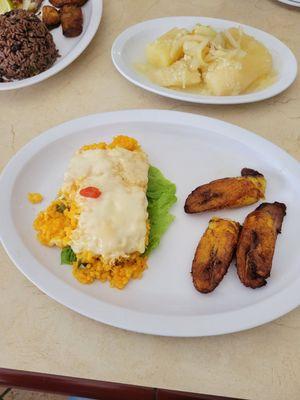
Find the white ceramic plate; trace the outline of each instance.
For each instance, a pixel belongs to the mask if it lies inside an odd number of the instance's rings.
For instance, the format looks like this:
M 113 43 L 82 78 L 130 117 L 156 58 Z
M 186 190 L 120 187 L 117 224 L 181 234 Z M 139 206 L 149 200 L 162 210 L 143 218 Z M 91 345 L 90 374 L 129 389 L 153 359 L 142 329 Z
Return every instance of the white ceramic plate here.
M 273 36 L 267 33 L 252 27 L 231 21 L 211 18 L 197 17 L 168 17 L 158 19 L 150 20 L 140 23 L 129 28 L 119 35 L 113 44 L 111 53 L 113 62 L 118 71 L 127 79 L 134 84 L 154 93 L 167 97 L 190 102 L 208 104 L 231 104 L 250 103 L 266 99 L 276 95 L 284 90 L 291 85 L 297 74 L 297 62 L 294 55 L 287 46 Z M 264 44 L 268 48 L 272 55 L 275 69 L 278 73 L 278 79 L 274 84 L 267 88 L 257 92 L 253 93 L 235 96 L 208 96 L 180 91 L 161 87 L 153 83 L 145 76 L 137 71 L 135 67 L 136 63 L 146 63 L 145 52 L 146 45 L 154 40 L 158 37 L 172 28 L 177 27 L 184 27 L 188 29 L 192 28 L 197 23 L 201 23 L 205 25 L 209 25 L 218 30 L 223 30 L 234 26 L 236 27 L 241 26 L 247 34 L 251 35 Z
M 300 3 L 299 1 L 289 0 L 278 0 L 279 2 L 289 5 L 297 7 L 300 7 Z
M 51 31 L 55 44 L 59 51 L 60 57 L 56 61 L 51 68 L 33 77 L 17 81 L 4 83 L 0 83 L 0 91 L 17 89 L 33 85 L 42 81 L 54 75 L 62 70 L 70 64 L 84 51 L 91 41 L 96 33 L 101 20 L 103 4 L 103 0 L 90 0 L 82 7 L 84 24 L 83 22 L 83 31 L 80 36 L 73 38 L 67 38 L 63 36 L 61 26 Z M 49 1 L 44 1 L 42 6 L 47 5 Z
M 49 296 L 75 311 L 99 321 L 129 330 L 152 334 L 176 336 L 198 336 L 222 334 L 250 328 L 272 320 L 286 313 L 298 305 L 300 301 L 299 249 L 300 191 L 300 170 L 298 162 L 276 146 L 256 135 L 236 126 L 217 120 L 186 113 L 156 110 L 130 110 L 94 115 L 71 121 L 51 129 L 30 142 L 16 154 L 4 170 L 0 178 L 0 234 L 3 245 L 12 260 L 23 274 Z M 161 169 L 165 175 L 177 185 L 178 202 L 172 210 L 176 218 L 156 251 L 150 256 L 148 269 L 141 280 L 134 280 L 122 291 L 110 288 L 108 284 L 81 285 L 72 276 L 70 266 L 60 266 L 59 250 L 40 245 L 35 236 L 32 223 L 38 211 L 43 208 L 54 198 L 61 183 L 69 158 L 76 149 L 86 143 L 111 139 L 114 135 L 121 133 L 131 135 L 138 139 L 149 156 L 151 163 Z M 282 234 L 278 237 L 271 278 L 265 287 L 254 290 L 245 287 L 240 283 L 233 265 L 217 289 L 211 294 L 200 294 L 194 289 L 190 275 L 190 270 L 195 248 L 213 213 L 197 215 L 186 215 L 183 210 L 185 198 L 196 186 L 217 178 L 239 175 L 241 167 L 252 167 L 264 173 L 268 181 L 267 200 L 284 202 L 287 206 L 287 215 L 283 224 Z M 243 222 L 246 215 L 258 205 L 254 205 L 240 209 L 220 211 L 216 214 Z M 27 193 L 31 191 L 41 192 L 46 198 L 41 205 L 33 205 L 28 202 Z

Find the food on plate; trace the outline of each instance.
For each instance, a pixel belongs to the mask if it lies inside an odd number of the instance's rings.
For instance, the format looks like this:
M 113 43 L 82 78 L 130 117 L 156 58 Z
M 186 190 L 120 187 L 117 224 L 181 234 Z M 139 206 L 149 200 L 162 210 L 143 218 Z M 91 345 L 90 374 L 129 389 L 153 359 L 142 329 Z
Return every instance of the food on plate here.
M 43 0 L 12 0 L 13 9 L 22 9 L 33 12 L 37 12 Z
M 240 236 L 237 248 L 236 257 L 238 275 L 242 283 L 246 286 L 254 289 L 265 285 L 267 282 L 266 280 L 270 275 L 277 236 L 281 231 L 283 219 L 286 214 L 286 207 L 284 203 L 275 202 L 273 203 L 263 203 L 246 217 Z
M 64 0 L 49 0 L 49 1 L 54 7 L 59 8 L 63 7 L 63 6 L 68 3 Z
M 232 28 L 219 32 L 209 26 L 198 24 L 191 30 L 174 28 L 161 36 L 147 46 L 146 50 L 147 64 L 139 65 L 138 69 L 143 72 L 155 83 L 161 86 L 196 91 L 203 94 L 220 96 L 231 95 L 236 95 L 260 89 L 273 83 L 275 77 L 273 66 L 272 56 L 263 43 L 248 35 L 240 28 Z
M 13 10 L 14 9 L 21 9 L 36 13 L 40 7 L 42 0 L 0 0 L 0 14 L 4 14 L 5 13 Z
M 156 67 L 167 67 L 183 57 L 183 47 L 182 43 L 183 39 L 188 33 L 187 29 L 182 29 L 174 28 L 169 31 L 148 45 L 146 49 L 147 61 L 152 65 Z
M 148 208 L 147 208 L 150 224 L 150 228 L 148 245 L 145 253 L 148 254 L 158 246 L 161 238 L 175 218 L 169 211 L 170 209 L 177 200 L 175 195 L 176 191 L 176 186 L 163 176 L 159 169 L 153 166 L 150 166 L 148 174 L 148 181 L 147 192 Z
M 135 139 L 125 136 L 117 136 L 110 144 L 100 143 L 83 146 L 71 159 L 64 177 L 64 181 L 56 199 L 43 211 L 39 213 L 34 223 L 38 238 L 41 243 L 48 246 L 56 246 L 61 248 L 61 263 L 72 265 L 75 278 L 82 283 L 91 283 L 96 280 L 109 281 L 111 286 L 121 289 L 126 286 L 130 279 L 140 278 L 147 266 L 147 256 L 158 244 L 173 218 L 169 213 L 170 208 L 176 201 L 176 187 L 162 175 L 158 169 L 149 165 L 148 157 Z
M 74 37 L 80 35 L 83 29 L 83 14 L 80 6 L 84 5 L 87 0 L 52 0 L 52 4 L 62 8 L 60 9 L 47 5 L 43 7 L 41 14 L 42 21 L 35 15 L 43 0 L 0 0 L 0 83 L 32 77 L 50 68 L 55 62 L 59 56 L 59 53 L 49 30 L 53 29 L 62 24 L 62 31 L 64 36 L 69 37 Z
M 193 283 L 195 287 L 199 292 L 206 293 L 212 292 L 219 284 L 227 272 L 233 258 L 237 244 L 240 230 L 240 223 L 230 220 L 213 217 L 210 221 L 208 226 L 197 247 L 192 266 L 192 272 Z
M 73 5 L 66 5 L 62 7 L 61 16 L 61 23 L 62 27 L 63 35 L 67 37 L 75 37 L 81 34 L 82 33 L 83 25 L 83 16 L 81 8 L 78 7 Z
M 153 72 L 154 82 L 164 82 L 164 85 L 160 86 L 168 86 L 166 87 L 178 86 L 180 87 L 183 81 L 189 85 L 195 85 L 201 82 L 201 77 L 198 71 L 194 71 L 188 68 L 184 60 L 178 60 L 168 67 L 159 68 Z
M 14 8 L 14 6 L 11 0 L 0 0 L 0 14 L 3 14 L 10 11 Z
M 83 15 L 81 7 L 88 1 L 86 0 L 50 0 L 50 3 L 55 7 L 59 8 L 59 10 L 56 10 L 57 22 L 60 15 L 59 21 L 61 22 L 63 35 L 70 38 L 78 36 L 82 33 L 83 27 Z M 55 26 L 59 26 L 59 22 L 58 24 Z
M 80 7 L 84 5 L 87 1 L 88 0 L 50 0 L 50 3 L 55 7 L 60 8 L 66 5 L 72 5 Z
M 31 12 L 23 10 L 14 10 L 0 16 L 0 81 L 18 80 L 31 77 L 40 73 L 51 67 L 59 55 L 52 37 L 45 24 L 38 19 L 38 17 Z
M 186 200 L 184 208 L 186 213 L 196 213 L 227 208 L 235 208 L 250 205 L 265 197 L 266 180 L 262 174 L 254 170 L 245 167 L 241 172 L 241 176 L 233 178 L 225 178 L 216 180 L 198 187 L 190 193 Z
M 59 26 L 61 22 L 61 16 L 60 11 L 55 8 L 51 6 L 44 6 L 42 9 L 42 20 L 47 27 L 50 30 L 55 28 Z
M 31 202 L 33 204 L 37 204 L 43 201 L 43 196 L 39 193 L 34 192 L 30 192 L 27 197 L 28 197 L 29 202 Z

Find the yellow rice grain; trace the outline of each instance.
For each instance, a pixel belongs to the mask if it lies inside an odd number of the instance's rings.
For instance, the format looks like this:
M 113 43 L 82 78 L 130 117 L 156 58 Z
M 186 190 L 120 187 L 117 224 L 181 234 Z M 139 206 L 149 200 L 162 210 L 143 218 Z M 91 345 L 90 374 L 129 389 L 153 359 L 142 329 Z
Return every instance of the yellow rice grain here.
M 57 199 L 52 202 L 45 211 L 40 212 L 34 222 L 34 228 L 36 228 L 38 240 L 43 244 L 47 246 L 57 246 L 61 248 L 65 247 L 69 245 L 72 232 L 77 226 L 79 211 L 76 203 L 66 198 L 63 200 Z M 60 207 L 64 208 L 63 212 L 59 211 Z
M 31 202 L 32 204 L 36 204 L 42 202 L 43 198 L 42 194 L 34 192 L 29 192 L 27 196 L 30 203 Z

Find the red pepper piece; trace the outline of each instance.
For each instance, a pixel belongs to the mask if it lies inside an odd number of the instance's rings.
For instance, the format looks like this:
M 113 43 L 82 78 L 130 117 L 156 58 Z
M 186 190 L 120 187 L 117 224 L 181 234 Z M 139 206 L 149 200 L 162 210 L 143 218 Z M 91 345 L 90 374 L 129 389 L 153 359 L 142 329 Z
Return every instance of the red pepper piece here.
M 101 193 L 101 191 L 96 187 L 94 187 L 90 186 L 92 187 L 87 187 L 80 190 L 80 192 L 79 192 L 81 196 L 91 198 L 96 198 L 100 197 Z

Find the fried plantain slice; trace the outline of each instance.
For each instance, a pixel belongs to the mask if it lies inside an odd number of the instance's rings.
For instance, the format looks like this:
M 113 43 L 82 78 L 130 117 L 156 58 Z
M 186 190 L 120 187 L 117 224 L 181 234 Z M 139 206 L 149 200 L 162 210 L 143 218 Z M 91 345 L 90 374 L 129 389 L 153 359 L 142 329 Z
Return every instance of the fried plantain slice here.
M 240 224 L 235 221 L 213 217 L 210 221 L 208 226 L 197 247 L 192 265 L 192 272 L 191 270 L 194 285 L 197 290 L 203 293 L 208 293 L 214 290 L 221 281 L 227 272 L 233 257 L 237 245 L 240 228 Z
M 42 21 L 44 22 L 48 29 L 53 29 L 59 26 L 61 22 L 60 11 L 55 8 L 51 6 L 44 6 L 42 9 Z
M 238 276 L 243 284 L 254 289 L 265 285 L 267 282 L 266 280 L 270 275 L 277 236 L 281 231 L 283 219 L 286 214 L 286 206 L 282 203 L 276 202 L 274 203 L 263 203 L 246 217 L 241 233 L 237 248 L 236 256 Z
M 78 36 L 82 33 L 83 27 L 83 16 L 81 8 L 73 5 L 66 5 L 62 7 L 61 16 L 61 23 L 62 27 L 63 35 L 67 37 L 74 37 Z
M 193 190 L 187 198 L 185 204 L 184 209 L 186 213 L 197 213 L 210 210 L 217 210 L 225 208 L 233 208 L 240 207 L 252 204 L 264 198 L 266 183 L 264 176 L 260 173 L 254 170 L 245 167 L 241 172 L 241 177 L 219 179 L 200 186 Z
M 84 5 L 87 1 L 88 0 L 50 0 L 50 2 L 54 7 L 61 8 L 66 5 L 72 5 L 80 7 Z

